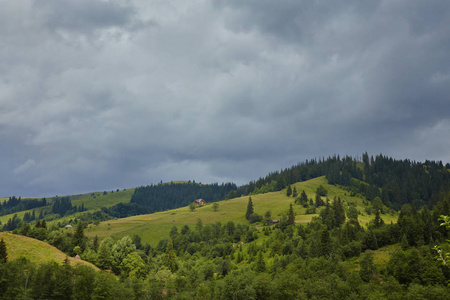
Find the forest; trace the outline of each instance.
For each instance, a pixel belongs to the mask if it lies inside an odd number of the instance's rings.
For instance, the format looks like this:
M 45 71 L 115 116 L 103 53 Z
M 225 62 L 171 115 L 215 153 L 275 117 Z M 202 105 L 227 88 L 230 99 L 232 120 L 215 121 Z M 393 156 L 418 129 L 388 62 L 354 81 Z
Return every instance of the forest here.
M 205 224 L 199 219 L 194 225 L 173 226 L 169 236 L 152 246 L 142 242 L 139 234 L 120 238 L 88 239 L 85 234 L 87 223 L 79 220 L 73 232 L 67 232 L 41 221 L 23 222 L 12 232 L 45 241 L 63 251 L 69 256 L 80 255 L 83 260 L 91 262 L 104 272 L 83 266 L 72 266 L 66 262 L 33 264 L 26 258 L 9 260 L 4 240 L 0 240 L 0 298 L 47 299 L 374 299 L 450 299 L 450 269 L 447 261 L 450 256 L 448 221 L 444 216 L 450 215 L 450 189 L 449 166 L 438 162 L 417 163 L 406 160 L 400 161 L 380 155 L 374 158 L 364 154 L 361 161 L 348 157 L 341 159 L 337 156 L 318 161 L 312 160 L 269 175 L 241 187 L 230 185 L 215 185 L 217 197 L 215 201 L 237 195 L 246 195 L 248 199 L 247 211 L 241 211 L 246 223 L 233 222 Z M 328 182 L 340 186 L 350 194 L 361 194 L 368 203 L 372 218 L 368 224 L 361 225 L 358 219 L 361 213 L 351 204 L 344 206 L 344 199 L 337 198 L 329 199 L 323 186 L 316 189 L 316 199 L 305 197 L 304 191 L 289 191 L 291 183 L 327 175 Z M 270 190 L 285 190 L 292 202 L 281 219 L 274 224 L 269 211 L 259 219 L 254 216 L 258 204 L 252 202 L 252 195 Z M 296 223 L 292 207 L 300 205 L 320 212 L 308 224 Z M 151 190 L 170 188 L 168 184 L 157 188 L 143 188 L 134 194 L 132 203 L 143 205 Z M 381 214 L 389 210 L 398 211 L 397 222 L 385 222 Z M 183 184 L 194 191 L 200 184 Z M 195 197 L 204 197 L 195 190 Z

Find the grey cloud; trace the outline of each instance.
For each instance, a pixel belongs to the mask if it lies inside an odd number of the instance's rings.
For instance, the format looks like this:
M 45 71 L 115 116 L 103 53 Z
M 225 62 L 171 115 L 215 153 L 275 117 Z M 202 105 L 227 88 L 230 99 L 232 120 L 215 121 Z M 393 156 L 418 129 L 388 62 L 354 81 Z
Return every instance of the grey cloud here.
M 115 27 L 117 28 L 126 27 L 133 21 L 136 13 L 135 8 L 126 1 L 106 1 L 66 0 L 53 2 L 42 0 L 36 0 L 34 4 L 34 9 L 40 13 L 46 27 L 53 31 L 62 30 L 66 30 L 72 32 L 77 32 L 88 35 L 98 30 Z
M 415 159 L 450 159 L 444 143 L 438 144 L 449 127 L 449 36 L 447 32 L 450 8 L 447 2 L 431 3 L 404 1 L 339 2 L 319 1 L 208 1 L 192 3 L 184 1 L 137 1 L 29 1 L 20 6 L 8 1 L 0 14 L 0 124 L 2 180 L 1 192 L 6 195 L 48 195 L 130 187 L 154 182 L 183 179 L 206 182 L 231 180 L 242 183 L 306 159 L 339 153 L 357 155 L 365 151 Z M 19 16 L 24 22 L 13 22 Z

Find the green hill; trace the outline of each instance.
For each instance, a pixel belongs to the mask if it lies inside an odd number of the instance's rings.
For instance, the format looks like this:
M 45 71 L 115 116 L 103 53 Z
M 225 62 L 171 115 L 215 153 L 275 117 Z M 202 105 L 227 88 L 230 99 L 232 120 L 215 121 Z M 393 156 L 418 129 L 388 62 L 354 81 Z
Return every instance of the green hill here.
M 68 196 L 72 203 L 72 205 L 80 207 L 82 204 L 86 210 L 87 208 L 87 212 L 94 212 L 100 210 L 101 207 L 110 207 L 115 205 L 119 203 L 129 203 L 134 192 L 134 188 L 124 190 L 115 192 L 106 192 L 105 196 L 103 192 L 96 192 L 76 195 L 72 195 Z M 30 213 L 34 210 L 32 209 L 2 216 L 0 216 L 0 220 L 1 224 L 5 223 L 16 214 L 22 219 L 25 213 Z M 49 198 L 48 201 L 49 205 L 43 207 L 39 207 L 34 209 L 37 217 L 41 211 L 51 213 L 51 204 L 55 198 Z M 83 213 L 76 213 L 76 214 L 58 219 L 58 221 L 63 221 L 66 219 L 72 219 L 78 216 Z M 0 202 L 8 199 L 6 198 L 0 198 Z
M 195 225 L 200 218 L 203 224 L 209 224 L 217 222 L 224 224 L 230 221 L 240 224 L 249 224 L 245 218 L 245 214 L 248 202 L 248 196 L 218 202 L 219 208 L 217 212 L 214 212 L 211 203 L 202 207 L 198 207 L 192 212 L 186 207 L 150 214 L 130 217 L 102 222 L 98 225 L 91 225 L 86 229 L 85 234 L 90 238 L 97 236 L 102 239 L 108 236 L 120 238 L 126 235 L 132 236 L 136 234 L 141 237 L 143 243 L 149 243 L 154 246 L 162 239 L 168 238 L 171 228 L 176 225 L 179 230 L 184 225 Z M 369 216 L 364 211 L 365 206 L 361 197 L 351 196 L 344 190 L 336 186 L 328 184 L 326 178 L 324 176 L 302 182 L 294 183 L 291 187 L 296 188 L 299 194 L 304 190 L 309 198 L 314 198 L 317 187 L 323 185 L 328 191 L 328 196 L 331 201 L 335 196 L 341 198 L 344 202 L 344 207 L 347 208 L 350 203 L 355 203 L 360 213 L 359 220 L 363 226 L 375 217 L 373 215 Z M 254 206 L 255 213 L 262 215 L 271 210 L 272 219 L 280 219 L 282 215 L 288 211 L 290 203 L 294 203 L 294 198 L 286 196 L 286 189 L 281 191 L 255 195 L 251 195 Z M 296 223 L 306 223 L 319 214 L 306 214 L 306 208 L 300 205 L 294 205 L 294 209 L 296 214 Z M 385 214 L 381 216 L 385 222 L 396 221 L 397 216 Z
M 5 232 L 0 233 L 0 238 L 3 238 L 7 246 L 8 260 L 14 260 L 20 257 L 24 257 L 37 264 L 46 263 L 53 261 L 61 263 L 65 260 L 66 254 L 54 247 L 44 242 L 32 238 Z M 88 262 L 69 257 L 70 264 L 72 265 L 81 264 L 86 265 L 98 270 L 94 265 Z

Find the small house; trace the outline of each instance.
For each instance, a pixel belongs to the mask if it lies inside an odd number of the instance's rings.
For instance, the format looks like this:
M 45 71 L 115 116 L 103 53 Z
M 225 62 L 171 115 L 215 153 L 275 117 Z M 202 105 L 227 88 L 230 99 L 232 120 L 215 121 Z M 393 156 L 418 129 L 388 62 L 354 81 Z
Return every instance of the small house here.
M 66 228 L 73 228 L 73 226 L 69 224 L 64 227 Z
M 197 199 L 195 200 L 194 201 L 194 205 L 198 206 L 199 205 L 205 205 L 206 203 L 206 201 L 202 199 Z
M 279 222 L 279 220 L 272 220 L 272 224 L 278 224 Z

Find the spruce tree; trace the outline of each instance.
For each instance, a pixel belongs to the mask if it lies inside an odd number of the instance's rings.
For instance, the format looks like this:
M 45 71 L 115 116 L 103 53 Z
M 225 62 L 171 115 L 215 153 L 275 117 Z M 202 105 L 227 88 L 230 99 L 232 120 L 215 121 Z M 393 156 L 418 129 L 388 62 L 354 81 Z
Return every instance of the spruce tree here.
M 380 210 L 376 210 L 374 222 L 374 227 L 376 228 L 380 228 L 384 223 L 384 222 L 381 218 L 380 214 Z
M 245 216 L 248 221 L 250 217 L 250 215 L 254 213 L 252 199 L 250 195 L 248 202 L 248 204 L 246 214 Z
M 294 185 L 293 191 L 293 195 L 292 193 L 293 198 L 295 198 L 299 195 L 298 194 L 296 187 Z
M 336 224 L 334 224 L 338 227 L 344 224 L 346 218 L 345 213 L 345 211 L 342 205 L 341 199 L 338 196 L 337 200 L 335 196 L 333 203 L 333 209 L 334 211 Z
M 298 200 L 299 204 L 303 204 L 301 205 L 307 204 L 308 200 L 307 196 L 304 190 L 303 190 Z
M 264 272 L 266 269 L 266 264 L 261 250 L 260 252 L 259 250 L 258 255 L 256 260 L 255 271 L 258 272 Z
M 99 243 L 98 236 L 96 235 L 93 242 L 93 249 L 96 253 L 97 252 L 99 245 Z
M 287 225 L 294 225 L 295 223 L 295 213 L 294 213 L 292 204 L 291 202 L 289 210 L 288 215 Z
M 326 256 L 330 254 L 331 242 L 330 233 L 327 227 L 326 226 L 322 232 L 320 242 L 320 246 L 319 250 L 321 256 L 322 255 Z
M 85 249 L 85 245 L 86 247 L 85 241 L 84 230 L 84 226 L 82 221 L 79 221 L 75 229 L 75 231 L 73 237 L 73 242 L 74 246 L 79 246 L 83 252 Z
M 292 195 L 292 189 L 290 185 L 289 185 L 286 192 L 286 196 L 289 197 Z
M 360 269 L 359 273 L 361 278 L 364 282 L 369 282 L 373 277 L 374 272 L 375 274 L 376 269 L 375 265 L 373 261 L 373 256 L 370 252 L 366 252 L 361 256 L 360 263 Z
M 173 248 L 173 244 L 172 240 L 169 240 L 169 242 L 166 248 L 166 250 L 165 254 L 163 258 L 163 263 L 171 272 L 175 272 L 177 267 L 176 262 L 176 256 L 175 252 Z
M 7 254 L 6 243 L 5 243 L 3 238 L 1 238 L 0 243 L 0 263 L 6 263 L 7 261 Z

